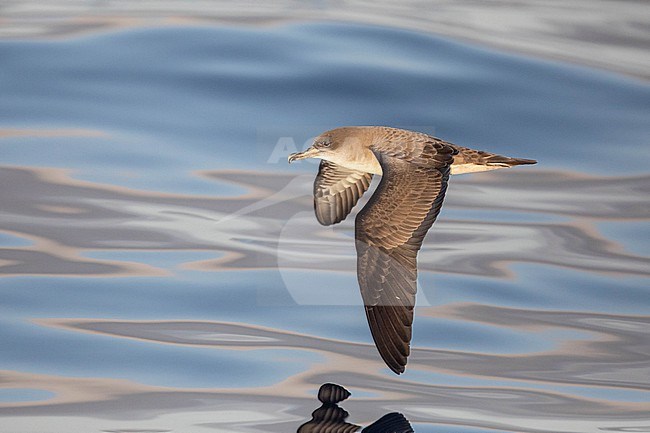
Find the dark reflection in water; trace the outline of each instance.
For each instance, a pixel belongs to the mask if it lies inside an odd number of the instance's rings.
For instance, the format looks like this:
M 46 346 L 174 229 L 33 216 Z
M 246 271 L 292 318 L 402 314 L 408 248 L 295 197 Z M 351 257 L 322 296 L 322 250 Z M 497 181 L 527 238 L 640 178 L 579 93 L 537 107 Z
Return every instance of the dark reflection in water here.
M 326 383 L 321 386 L 318 392 L 318 400 L 323 404 L 312 413 L 312 419 L 298 428 L 297 433 L 350 433 L 358 431 L 361 427 L 344 421 L 350 416 L 347 412 L 337 404 L 348 398 L 350 394 L 346 389 L 338 385 L 330 383 Z M 413 430 L 408 421 L 402 414 L 394 412 L 385 415 L 375 422 L 362 430 L 362 432 L 369 433 L 413 433 Z

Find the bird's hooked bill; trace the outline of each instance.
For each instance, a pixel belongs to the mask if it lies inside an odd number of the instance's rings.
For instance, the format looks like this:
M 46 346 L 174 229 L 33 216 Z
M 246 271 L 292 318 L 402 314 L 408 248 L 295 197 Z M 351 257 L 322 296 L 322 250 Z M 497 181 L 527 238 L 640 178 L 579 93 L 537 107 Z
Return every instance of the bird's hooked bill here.
M 294 161 L 314 157 L 318 152 L 318 150 L 313 147 L 309 148 L 303 152 L 294 153 L 289 155 L 288 158 L 288 162 L 291 163 Z

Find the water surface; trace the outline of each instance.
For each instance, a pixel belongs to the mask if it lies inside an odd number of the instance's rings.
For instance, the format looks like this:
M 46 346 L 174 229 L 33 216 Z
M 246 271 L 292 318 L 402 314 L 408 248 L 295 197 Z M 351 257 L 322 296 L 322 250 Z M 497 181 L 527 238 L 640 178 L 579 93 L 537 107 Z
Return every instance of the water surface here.
M 345 405 L 351 423 L 367 426 L 388 412 L 404 413 L 417 432 L 568 432 L 649 431 L 648 236 L 650 177 L 647 172 L 650 102 L 650 86 L 645 82 L 595 70 L 496 52 L 411 31 L 355 24 L 311 23 L 263 27 L 224 26 L 145 28 L 91 34 L 59 40 L 32 39 L 0 41 L 0 274 L 0 430 L 10 432 L 127 432 L 294 431 L 311 417 L 318 388 L 327 381 L 341 384 L 354 394 Z M 372 344 L 356 283 L 352 221 L 324 229 L 313 218 L 310 194 L 315 165 L 305 162 L 288 167 L 285 156 L 325 129 L 361 123 L 421 129 L 461 145 L 539 160 L 538 166 L 452 178 L 444 209 L 423 246 L 412 355 L 405 375 L 395 376 L 385 367 Z

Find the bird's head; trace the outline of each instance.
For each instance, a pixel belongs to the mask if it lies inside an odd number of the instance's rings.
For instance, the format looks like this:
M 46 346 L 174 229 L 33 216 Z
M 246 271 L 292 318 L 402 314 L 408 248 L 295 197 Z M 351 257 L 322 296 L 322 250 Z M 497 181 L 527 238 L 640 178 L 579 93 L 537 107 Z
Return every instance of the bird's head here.
M 288 158 L 288 162 L 290 163 L 294 161 L 310 158 L 314 158 L 327 159 L 327 156 L 333 153 L 334 148 L 338 147 L 338 143 L 334 143 L 331 136 L 324 134 L 322 134 L 314 140 L 314 143 L 307 149 L 305 151 L 291 154 Z
M 316 138 L 313 144 L 307 150 L 289 155 L 288 162 L 310 158 L 316 158 L 323 159 L 335 162 L 342 156 L 355 146 L 355 143 L 360 143 L 360 128 L 356 127 L 347 127 L 343 128 L 339 128 L 325 132 Z

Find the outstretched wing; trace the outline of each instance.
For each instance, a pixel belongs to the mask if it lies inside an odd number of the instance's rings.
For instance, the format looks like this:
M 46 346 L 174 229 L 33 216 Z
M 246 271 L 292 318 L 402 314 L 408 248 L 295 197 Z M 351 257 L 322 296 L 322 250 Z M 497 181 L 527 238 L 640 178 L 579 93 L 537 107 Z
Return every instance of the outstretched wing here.
M 359 199 L 368 188 L 372 179 L 372 174 L 348 169 L 323 159 L 314 183 L 314 207 L 317 219 L 323 225 L 329 225 L 337 223 L 346 218 Z
M 437 217 L 442 205 L 449 175 L 449 168 L 456 150 L 444 143 L 431 141 L 426 143 L 414 152 L 405 153 L 399 149 L 373 149 L 381 165 L 383 172 L 382 180 L 368 203 L 357 216 L 355 229 L 358 279 L 371 332 L 379 353 L 391 370 L 398 374 L 403 373 L 410 351 L 411 329 L 417 284 L 417 255 L 425 235 Z

